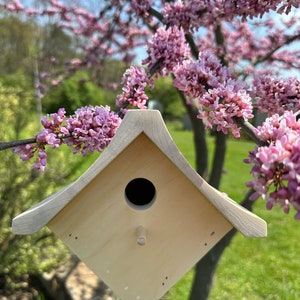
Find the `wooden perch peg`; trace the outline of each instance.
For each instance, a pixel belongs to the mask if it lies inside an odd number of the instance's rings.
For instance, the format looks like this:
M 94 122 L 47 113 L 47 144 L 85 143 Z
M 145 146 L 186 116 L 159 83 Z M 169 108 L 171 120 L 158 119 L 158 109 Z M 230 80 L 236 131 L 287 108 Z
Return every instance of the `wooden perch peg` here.
M 141 225 L 139 226 L 138 226 L 136 230 L 137 236 L 137 244 L 143 246 L 147 243 L 146 233 L 146 229 Z

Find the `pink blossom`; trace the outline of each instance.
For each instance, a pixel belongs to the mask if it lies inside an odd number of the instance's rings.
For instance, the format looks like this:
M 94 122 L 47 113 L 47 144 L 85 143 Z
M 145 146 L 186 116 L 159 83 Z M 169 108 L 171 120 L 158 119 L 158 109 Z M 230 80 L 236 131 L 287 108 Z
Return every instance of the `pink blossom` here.
M 53 16 L 55 15 L 59 12 L 58 9 L 57 9 L 54 7 L 51 7 L 47 8 L 40 14 L 45 15 Z
M 174 86 L 183 92 L 189 98 L 196 98 L 202 96 L 207 90 L 213 88 L 217 88 L 221 84 L 232 78 L 233 78 L 233 73 L 227 67 L 223 67 L 220 61 L 214 54 L 212 51 L 204 51 L 200 53 L 197 61 L 190 60 L 186 60 L 181 64 L 177 65 L 174 69 Z
M 13 2 L 15 6 L 16 11 L 19 12 L 17 11 L 21 11 L 25 8 L 24 7 L 18 0 L 13 0 Z
M 142 109 L 146 108 L 146 104 L 148 97 L 145 92 L 145 88 L 148 86 L 152 87 L 152 83 L 149 77 L 144 68 L 141 68 L 132 66 L 126 70 L 122 78 L 121 84 L 123 84 L 122 93 L 123 94 L 117 95 L 116 106 L 120 108 L 122 107 L 126 107 L 128 104 L 138 108 Z
M 120 124 L 121 120 L 115 113 L 111 112 L 109 107 L 95 106 L 87 106 L 77 110 L 74 115 L 68 118 L 65 115 L 65 111 L 63 108 L 59 109 L 57 113 L 54 113 L 42 118 L 41 122 L 44 127 L 43 130 L 36 135 L 36 143 L 16 147 L 12 150 L 19 155 L 22 160 L 26 161 L 33 157 L 36 153 L 36 161 L 33 166 L 34 169 L 44 171 L 47 162 L 46 147 L 58 148 L 61 144 L 65 143 L 73 148 L 73 153 L 81 152 L 85 156 L 88 152 L 92 153 L 96 150 L 100 152 L 108 145 Z
M 233 74 L 229 68 L 222 66 L 220 60 L 210 51 L 204 51 L 200 53 L 197 61 L 187 60 L 174 68 L 174 85 L 185 94 L 186 98 L 198 100 L 199 108 L 198 118 L 203 119 L 206 124 L 206 128 L 210 128 L 216 124 L 217 130 L 221 130 L 226 134 L 230 128 L 235 137 L 239 137 L 239 130 L 233 118 L 242 118 L 246 121 L 253 117 L 252 112 L 252 106 L 251 99 L 246 90 L 247 87 L 244 83 L 233 80 Z
M 101 107 L 103 106 L 87 106 L 76 110 L 74 115 L 66 120 L 67 123 L 66 128 L 70 133 L 71 137 L 65 139 L 66 144 L 73 147 L 73 153 L 81 152 L 84 157 L 88 152 L 92 153 L 96 150 L 100 152 L 108 145 L 114 135 L 120 124 L 121 120 L 118 115 L 111 111 L 109 106 Z
M 287 1 L 282 1 L 282 4 L 280 8 L 279 6 L 278 13 L 284 13 L 288 14 L 291 10 L 292 7 L 299 8 L 300 6 L 300 2 L 297 0 L 291 0 Z
M 277 114 L 275 114 L 270 117 L 266 119 L 262 126 L 258 126 L 255 130 L 255 133 L 258 138 L 269 143 L 270 144 L 275 143 L 277 139 L 281 139 L 288 131 L 290 135 L 293 132 L 300 132 L 300 124 L 297 120 L 295 115 L 291 111 L 286 111 L 282 117 Z
M 54 79 L 51 81 L 51 85 L 54 87 L 55 87 L 61 84 L 62 82 L 62 80 L 60 79 Z
M 250 96 L 245 89 L 240 89 L 239 83 L 232 80 L 216 88 L 210 89 L 202 96 L 198 98 L 199 110 L 198 118 L 202 118 L 208 129 L 215 125 L 217 130 L 227 134 L 229 129 L 230 129 L 235 137 L 240 137 L 239 129 L 234 120 L 234 118 L 241 118 L 246 121 L 253 117 L 252 112 L 252 104 Z
M 33 16 L 38 14 L 38 10 L 33 8 L 27 8 L 26 10 L 25 8 L 25 13 L 29 16 Z
M 53 57 L 50 58 L 50 63 L 54 65 L 57 65 L 58 63 L 58 62 L 57 58 Z
M 82 60 L 78 58 L 74 58 L 73 60 L 72 58 L 69 62 L 70 65 L 76 66 L 80 66 L 82 64 Z
M 263 1 L 251 0 L 246 2 L 242 0 L 232 1 L 215 1 L 211 0 L 207 1 L 200 0 L 180 1 L 181 0 L 166 4 L 163 11 L 164 21 L 168 26 L 173 26 L 175 25 L 182 28 L 188 32 L 192 32 L 198 29 L 202 26 L 208 26 L 214 23 L 218 23 L 224 20 L 230 21 L 237 16 L 241 16 L 243 21 L 248 17 L 252 18 L 253 17 L 262 16 L 271 10 L 276 10 L 280 13 L 284 12 L 288 13 L 292 6 L 299 7 L 297 0 L 289 1 L 274 0 L 272 1 Z M 281 3 L 281 7 L 277 5 Z
M 141 17 L 148 21 L 149 22 L 151 22 L 152 17 L 151 16 L 149 13 L 150 8 L 154 5 L 154 1 L 152 0 L 142 0 L 144 1 L 136 0 L 131 0 L 130 3 L 131 7 L 133 11 L 137 17 Z
M 182 63 L 186 59 L 190 56 L 190 50 L 185 40 L 184 31 L 180 29 L 176 26 L 172 26 L 167 29 L 164 27 L 159 28 L 156 32 L 152 40 L 148 44 L 148 48 L 147 50 L 148 56 L 142 63 L 148 66 L 151 73 L 158 69 L 161 75 L 166 75 L 170 74 L 177 65 Z
M 276 79 L 268 75 L 261 75 L 255 77 L 253 81 L 253 88 L 252 96 L 256 98 L 257 104 L 258 109 L 262 112 L 267 112 L 270 117 L 273 113 L 283 114 L 285 110 L 298 111 L 300 108 L 300 81 L 296 78 L 280 79 Z
M 201 21 L 203 20 L 202 16 L 205 11 L 207 7 L 203 1 L 202 2 L 194 3 L 197 1 L 186 1 L 184 2 L 180 1 L 176 1 L 171 3 L 167 3 L 164 8 L 162 13 L 164 17 L 164 23 L 170 26 L 176 26 L 179 28 L 183 28 L 185 32 L 192 32 L 200 27 L 202 23 Z
M 43 148 L 39 148 L 37 152 L 37 158 L 35 164 L 33 165 L 33 169 L 37 170 L 44 171 L 47 163 L 47 155 L 44 149 Z
M 13 152 L 17 153 L 19 156 L 23 161 L 27 161 L 28 160 L 34 156 L 34 152 L 35 146 L 32 144 L 27 144 L 23 146 L 18 146 L 13 149 Z
M 300 218 L 300 122 L 291 111 L 287 111 L 281 116 L 276 114 L 266 120 L 261 127 L 256 128 L 256 135 L 261 139 L 268 142 L 270 146 L 257 147 L 249 153 L 249 157 L 244 161 L 253 165 L 251 172 L 254 179 L 246 184 L 257 192 L 251 197 L 254 201 L 260 196 L 266 200 L 267 209 L 271 209 L 275 205 L 280 205 L 285 213 L 288 213 L 291 205 L 297 210 L 296 218 Z
M 54 6 L 60 9 L 64 9 L 65 7 L 63 3 L 55 0 L 50 0 L 50 3 Z
M 37 153 L 37 157 L 35 162 L 32 167 L 34 170 L 43 171 L 45 170 L 45 168 L 47 161 L 47 157 L 44 146 L 39 145 L 27 144 L 27 145 L 15 147 L 13 151 L 18 154 L 20 158 L 24 161 L 26 161 L 34 157 L 35 153 Z

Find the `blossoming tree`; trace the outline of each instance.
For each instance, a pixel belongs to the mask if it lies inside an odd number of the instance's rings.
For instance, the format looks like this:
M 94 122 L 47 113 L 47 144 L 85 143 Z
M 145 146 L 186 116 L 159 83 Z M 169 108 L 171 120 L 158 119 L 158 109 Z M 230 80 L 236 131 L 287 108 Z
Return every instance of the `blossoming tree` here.
M 199 174 L 206 177 L 210 184 L 218 188 L 221 178 L 226 146 L 226 136 L 229 132 L 236 138 L 240 138 L 240 131 L 244 130 L 256 144 L 245 161 L 252 166 L 253 181 L 246 183 L 251 190 L 242 204 L 250 209 L 253 201 L 262 196 L 268 209 L 279 204 L 287 214 L 292 206 L 296 210 L 295 218 L 300 220 L 300 121 L 298 117 L 300 106 L 300 82 L 296 75 L 289 77 L 293 70 L 300 70 L 300 42 L 299 0 L 281 1 L 277 0 L 269 1 L 239 0 L 234 1 L 198 0 L 176 1 L 136 0 L 128 1 L 122 0 L 102 1 L 97 10 L 70 5 L 65 1 L 48 0 L 48 6 L 38 9 L 25 7 L 17 0 L 0 5 L 13 13 L 23 13 L 29 16 L 50 16 L 57 19 L 63 29 L 82 38 L 80 56 L 68 59 L 64 73 L 46 76 L 48 82 L 39 81 L 45 84 L 56 85 L 75 70 L 100 66 L 104 58 L 116 56 L 132 64 L 137 47 L 146 44 L 146 54 L 143 60 L 127 69 L 122 78 L 122 93 L 117 96 L 115 108 L 97 106 L 79 107 L 73 116 L 67 117 L 63 108 L 41 119 L 44 129 L 32 139 L 0 143 L 0 149 L 12 148 L 24 161 L 35 157 L 34 169 L 45 171 L 48 148 L 57 148 L 64 143 L 72 147 L 74 153 L 80 152 L 84 155 L 89 152 L 102 151 L 112 138 L 128 108 L 146 109 L 147 105 L 147 88 L 153 88 L 158 77 L 171 76 L 192 121 L 196 154 L 196 166 Z M 198 263 L 191 299 L 207 299 L 214 270 L 220 256 L 233 235 L 233 230 Z M 214 129 L 216 146 L 212 168 L 208 174 L 207 151 L 205 133 L 209 129 Z M 254 110 L 269 115 L 264 123 L 256 128 L 249 122 L 254 116 Z

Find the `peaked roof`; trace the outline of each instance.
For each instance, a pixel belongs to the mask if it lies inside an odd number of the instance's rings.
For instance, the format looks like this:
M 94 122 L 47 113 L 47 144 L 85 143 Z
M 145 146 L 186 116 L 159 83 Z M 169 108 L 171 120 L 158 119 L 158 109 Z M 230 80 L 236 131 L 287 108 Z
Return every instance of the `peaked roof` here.
M 234 201 L 208 184 L 189 164 L 183 156 L 175 144 L 167 129 L 159 111 L 155 110 L 128 110 L 116 134 L 108 146 L 101 155 L 88 170 L 73 183 L 29 209 L 13 219 L 12 227 L 14 234 L 30 234 L 39 230 L 48 223 L 53 218 L 86 186 L 106 167 L 143 132 L 185 175 L 197 188 L 221 213 L 234 227 L 244 235 L 248 237 L 265 237 L 267 234 L 267 227 L 266 222 L 254 214 L 242 207 Z

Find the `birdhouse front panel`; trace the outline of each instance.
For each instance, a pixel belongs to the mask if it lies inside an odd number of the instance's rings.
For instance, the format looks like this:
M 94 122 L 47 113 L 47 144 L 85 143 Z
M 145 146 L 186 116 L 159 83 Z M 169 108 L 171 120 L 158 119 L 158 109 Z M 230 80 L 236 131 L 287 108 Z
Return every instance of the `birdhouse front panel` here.
M 182 172 L 145 134 L 143 132 L 90 182 L 48 223 L 48 227 L 54 231 L 69 247 L 76 254 L 103 280 L 124 300 L 145 299 L 145 300 L 158 299 L 173 285 L 233 227 L 229 222 Z

